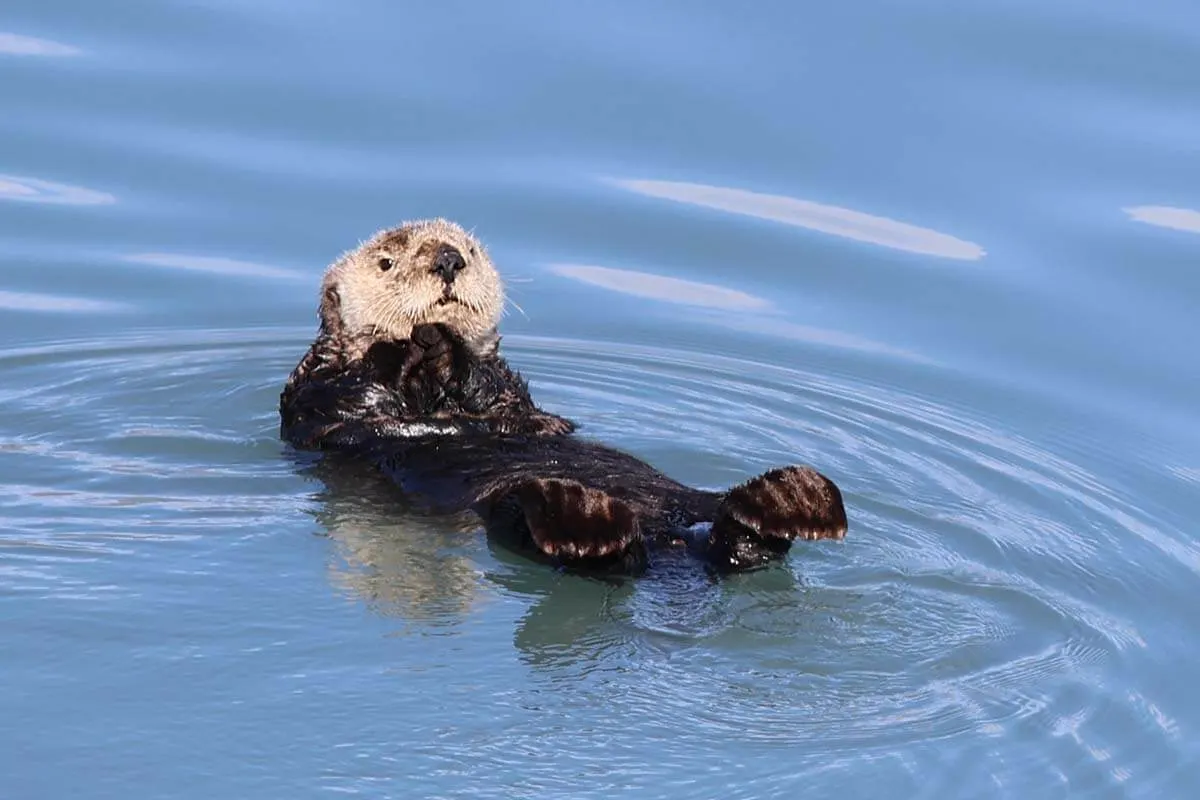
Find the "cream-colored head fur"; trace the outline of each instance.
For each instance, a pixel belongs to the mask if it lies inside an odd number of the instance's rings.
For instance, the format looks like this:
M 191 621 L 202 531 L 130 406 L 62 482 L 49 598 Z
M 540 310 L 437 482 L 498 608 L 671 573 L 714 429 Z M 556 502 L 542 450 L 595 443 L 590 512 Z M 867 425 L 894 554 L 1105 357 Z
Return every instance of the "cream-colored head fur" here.
M 444 323 L 480 352 L 494 347 L 504 299 L 502 281 L 481 243 L 459 225 L 444 219 L 409 221 L 399 227 L 380 231 L 359 247 L 346 253 L 329 267 L 323 279 L 320 315 L 323 329 L 341 340 L 359 356 L 371 342 L 408 339 L 414 326 L 421 323 Z M 435 263 L 445 244 L 457 250 L 465 264 L 450 283 L 435 271 Z

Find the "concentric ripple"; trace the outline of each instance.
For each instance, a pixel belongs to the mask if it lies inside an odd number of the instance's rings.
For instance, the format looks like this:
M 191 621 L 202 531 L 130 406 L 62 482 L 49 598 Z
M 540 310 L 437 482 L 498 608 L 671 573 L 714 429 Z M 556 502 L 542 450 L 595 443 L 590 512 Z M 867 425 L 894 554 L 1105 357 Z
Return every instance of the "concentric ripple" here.
M 1184 585 L 1196 566 L 1180 532 L 1164 530 L 1084 468 L 960 408 L 887 385 L 687 351 L 604 343 L 513 337 L 505 344 L 543 404 L 582 421 L 586 433 L 635 451 L 682 479 L 706 486 L 724 486 L 775 464 L 800 461 L 815 465 L 842 484 L 852 519 L 846 542 L 798 545 L 782 567 L 716 583 L 691 563 L 669 564 L 641 581 L 612 585 L 558 574 L 486 545 L 468 520 L 413 519 L 383 483 L 344 470 L 328 476 L 314 503 L 312 478 L 277 442 L 275 406 L 279 384 L 305 347 L 310 331 L 289 329 L 132 335 L 104 342 L 82 341 L 5 351 L 0 401 L 26 433 L 0 427 L 0 449 L 24 480 L 4 487 L 0 502 L 6 532 L 0 540 L 0 592 L 93 601 L 138 591 L 140 577 L 112 566 L 159 548 L 181 548 L 210 571 L 232 564 L 240 543 L 309 517 L 330 536 L 329 583 L 379 614 L 430 631 L 460 624 L 519 608 L 507 632 L 529 679 L 497 696 L 493 710 L 507 720 L 503 740 L 445 737 L 438 763 L 500 768 L 511 751 L 548 753 L 644 777 L 705 773 L 714 741 L 755 760 L 753 779 L 724 783 L 723 796 L 766 796 L 796 785 L 832 789 L 852 782 L 860 759 L 873 759 L 908 792 L 948 780 L 937 743 L 954 739 L 957 753 L 979 754 L 934 795 L 1002 783 L 1015 792 L 1063 782 L 1062 763 L 1110 788 L 1135 775 L 1151 777 L 1180 756 L 1180 726 L 1156 704 L 1153 683 L 1134 672 L 1146 645 L 1130 607 L 1180 607 L 1166 587 Z M 555 731 L 576 729 L 582 717 L 597 731 L 623 730 L 636 742 L 660 742 L 652 762 L 614 741 L 599 755 L 595 737 L 556 738 Z M 533 758 L 531 779 L 553 787 L 556 764 Z M 677 796 L 706 795 L 703 783 L 679 787 Z
M 1183 532 L 1166 530 L 1084 468 L 963 409 L 882 384 L 722 357 L 626 345 L 520 340 L 520 359 L 541 395 L 587 421 L 586 433 L 624 444 L 692 482 L 722 485 L 779 463 L 808 462 L 835 478 L 845 490 L 852 526 L 846 542 L 796 546 L 786 568 L 713 584 L 686 568 L 652 577 L 594 607 L 594 631 L 579 631 L 577 607 L 563 623 L 548 602 L 527 618 L 517 642 L 552 682 L 589 685 L 597 707 L 616 721 L 637 713 L 678 737 L 718 737 L 791 752 L 798 758 L 779 771 L 793 781 L 798 771 L 836 787 L 856 757 L 896 758 L 897 776 L 922 786 L 938 767 L 935 742 L 954 737 L 965 751 L 975 739 L 1006 752 L 1008 761 L 978 777 L 1033 787 L 1057 780 L 1055 762 L 1079 762 L 1110 787 L 1166 758 L 1172 748 L 1118 751 L 1132 725 L 1165 746 L 1172 735 L 1108 683 L 1124 681 L 1146 644 L 1129 609 L 1151 602 L 1168 609 L 1187 602 L 1164 587 L 1188 585 L 1196 570 L 1194 551 Z M 636 682 L 598 676 L 593 658 L 579 659 L 562 640 L 562 630 L 590 643 L 586 651 L 638 665 Z
M 78 561 L 135 555 L 146 544 L 181 542 L 228 531 L 261 529 L 263 522 L 294 508 L 296 499 L 288 487 L 296 481 L 289 464 L 279 459 L 272 398 L 277 392 L 278 360 L 286 349 L 275 332 L 151 332 L 103 341 L 72 341 L 0 352 L 0 366 L 6 378 L 0 396 L 9 418 L 21 424 L 0 427 L 0 451 L 10 463 L 9 472 L 25 479 L 4 486 L 0 497 L 5 533 L 0 539 L 0 592 L 25 591 L 46 596 L 90 596 L 92 591 L 119 591 L 101 567 L 86 570 Z M 243 412 L 248 406 L 257 409 L 252 417 Z

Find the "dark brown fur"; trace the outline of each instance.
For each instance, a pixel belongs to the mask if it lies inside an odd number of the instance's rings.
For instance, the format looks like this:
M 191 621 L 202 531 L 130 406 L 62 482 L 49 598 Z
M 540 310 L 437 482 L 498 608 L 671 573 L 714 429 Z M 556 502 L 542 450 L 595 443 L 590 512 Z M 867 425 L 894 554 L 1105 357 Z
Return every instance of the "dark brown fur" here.
M 454 224 L 436 220 L 383 233 L 330 268 L 322 295 L 318 337 L 287 381 L 280 400 L 281 435 L 298 448 L 329 450 L 378 465 L 411 498 L 441 512 L 476 511 L 491 534 L 551 561 L 572 567 L 637 572 L 645 568 L 657 548 L 687 548 L 720 572 L 758 567 L 786 553 L 795 539 L 843 538 L 848 524 L 837 485 L 811 468 L 796 466 L 774 469 L 720 494 L 682 485 L 633 455 L 573 435 L 574 423 L 536 407 L 524 380 L 499 356 L 496 329 L 480 324 L 494 308 L 459 306 L 446 318 L 461 319 L 475 329 L 469 341 L 446 322 L 405 322 L 392 314 L 386 326 L 362 323 L 362 315 L 375 307 L 362 288 L 392 285 L 371 276 L 379 254 L 407 260 L 394 273 L 389 259 L 386 274 L 411 275 L 424 282 L 446 235 L 458 242 L 454 253 L 470 253 L 458 265 L 479 298 L 500 297 L 498 278 L 476 242 Z M 354 282 L 356 328 L 345 326 L 339 278 Z M 394 339 L 397 324 L 407 338 Z M 413 231 L 427 238 L 413 243 Z M 446 279 L 448 297 L 454 278 Z
M 350 347 L 335 325 L 323 325 L 313 345 L 289 377 L 281 396 L 281 435 L 298 447 L 309 449 L 353 449 L 380 437 L 408 438 L 469 432 L 551 434 L 574 431 L 572 422 L 536 408 L 524 380 L 493 351 L 479 356 L 439 325 L 418 325 L 411 340 L 402 342 L 378 341 L 361 343 L 361 347 Z M 364 357 L 348 357 L 347 352 L 365 350 Z M 337 302 L 327 291 L 324 302 L 329 306 Z
M 758 567 L 786 553 L 794 539 L 842 538 L 847 520 L 838 487 L 809 467 L 788 467 L 772 470 L 724 493 L 701 491 L 682 485 L 632 455 L 573 435 L 571 422 L 537 409 L 523 380 L 497 355 L 479 358 L 442 326 L 418 326 L 408 342 L 374 343 L 362 360 L 346 362 L 332 343 L 312 349 L 293 374 L 281 398 L 282 435 L 297 446 L 337 451 L 374 462 L 413 499 L 436 511 L 476 510 L 491 534 L 561 564 L 582 568 L 640 572 L 656 548 L 686 547 L 721 572 Z

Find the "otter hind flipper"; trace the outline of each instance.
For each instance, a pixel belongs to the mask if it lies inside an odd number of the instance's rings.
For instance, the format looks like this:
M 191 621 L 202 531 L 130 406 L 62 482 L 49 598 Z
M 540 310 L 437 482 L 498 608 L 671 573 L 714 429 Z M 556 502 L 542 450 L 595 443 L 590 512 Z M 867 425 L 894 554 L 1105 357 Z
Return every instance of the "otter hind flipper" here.
M 832 481 L 809 467 L 790 466 L 771 470 L 731 489 L 719 505 L 707 542 L 707 559 L 713 567 L 722 571 L 739 571 L 761 566 L 787 553 L 793 540 L 843 539 L 847 530 L 847 518 L 840 490 Z
M 637 513 L 627 503 L 604 492 L 567 479 L 542 478 L 529 480 L 514 488 L 509 495 L 520 507 L 522 527 L 528 531 L 529 543 L 540 552 L 567 567 L 589 569 L 617 568 L 625 572 L 640 572 L 647 563 L 647 553 Z

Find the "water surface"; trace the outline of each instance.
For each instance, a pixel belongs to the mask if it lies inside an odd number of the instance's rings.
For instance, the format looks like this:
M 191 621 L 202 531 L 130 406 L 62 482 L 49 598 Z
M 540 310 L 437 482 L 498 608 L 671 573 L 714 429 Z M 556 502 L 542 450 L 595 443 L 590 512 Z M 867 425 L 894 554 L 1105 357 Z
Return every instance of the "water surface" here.
M 1192 687 L 1200 565 L 1200 372 L 1192 344 L 1200 286 L 1200 14 L 1191 3 L 855 2 L 808 7 L 789 3 L 520 4 L 187 0 L 111 4 L 11 0 L 0 15 L 0 598 L 3 614 L 0 785 L 4 797 L 611 797 L 1192 797 L 1200 786 L 1200 704 Z M 505 346 L 542 404 L 694 485 L 720 488 L 781 462 L 811 462 L 843 486 L 852 523 L 846 542 L 799 545 L 780 567 L 719 582 L 685 567 L 614 585 L 556 573 L 489 545 L 469 518 L 420 518 L 371 473 L 332 473 L 277 440 L 279 386 L 313 336 L 318 275 L 334 257 L 386 224 L 438 214 L 462 221 L 485 240 L 510 284 Z

